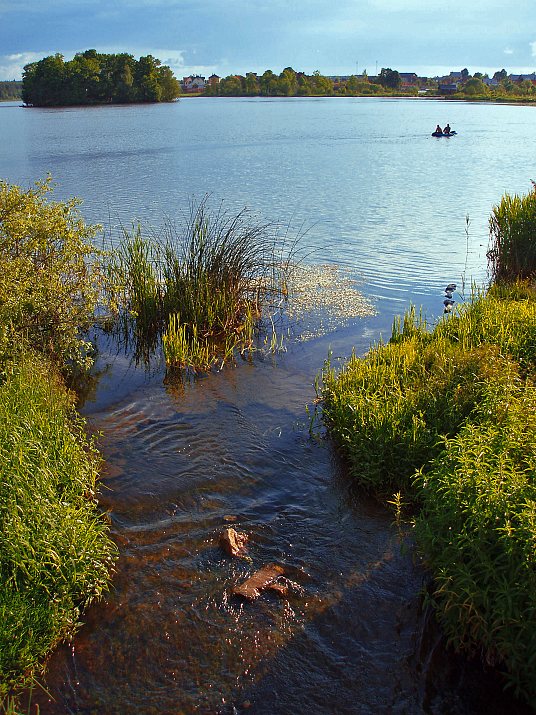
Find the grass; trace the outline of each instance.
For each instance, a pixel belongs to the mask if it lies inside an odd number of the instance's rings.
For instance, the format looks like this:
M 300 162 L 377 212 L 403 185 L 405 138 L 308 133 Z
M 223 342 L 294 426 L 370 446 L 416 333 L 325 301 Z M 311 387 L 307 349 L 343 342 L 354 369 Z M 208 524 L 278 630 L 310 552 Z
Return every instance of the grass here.
M 107 588 L 115 548 L 108 537 L 108 530 L 95 501 L 96 483 L 100 461 L 93 442 L 85 436 L 82 422 L 73 411 L 73 396 L 66 391 L 59 377 L 51 377 L 50 366 L 40 357 L 26 354 L 7 366 L 8 377 L 0 388 L 0 578 L 0 695 L 5 696 L 10 688 L 25 683 L 25 677 L 36 671 L 51 648 L 76 630 L 81 611 Z
M 91 364 L 91 347 L 85 338 L 85 330 L 94 323 L 103 292 L 102 255 L 92 246 L 98 227 L 85 225 L 77 209 L 78 201 L 56 202 L 48 200 L 51 184 L 49 178 L 27 191 L 0 181 L 0 417 L 0 712 L 16 713 L 18 689 L 35 682 L 51 649 L 62 639 L 73 636 L 84 608 L 103 593 L 108 585 L 115 549 L 96 502 L 96 484 L 100 462 L 94 442 L 86 436 L 83 420 L 74 412 L 74 396 L 65 388 L 64 377 L 77 375 Z
M 162 337 L 165 358 L 168 366 L 206 370 L 218 361 L 229 359 L 236 351 L 251 348 L 253 329 L 270 297 L 280 291 L 279 282 L 283 266 L 276 254 L 276 243 L 269 226 L 250 223 L 245 212 L 230 216 L 221 210 L 211 213 L 205 200 L 193 208 L 184 230 L 169 223 L 161 236 L 143 236 L 140 228 L 124 234 L 123 242 L 111 253 L 108 270 L 112 290 L 111 301 L 118 309 L 119 326 L 125 339 L 134 338 L 135 354 L 142 357 L 157 348 Z
M 531 279 L 536 273 L 536 185 L 534 181 L 532 191 L 523 196 L 505 194 L 499 204 L 494 207 L 490 220 L 490 246 L 487 254 L 490 273 L 494 283 L 511 282 L 521 279 Z
M 509 285 L 502 281 L 483 294 L 478 294 L 431 330 L 413 309 L 394 325 L 390 343 L 374 345 L 364 359 L 354 356 L 337 372 L 328 360 L 322 375 L 323 418 L 330 435 L 347 460 L 351 477 L 360 485 L 396 506 L 411 501 L 416 512 L 415 537 L 434 578 L 433 602 L 450 642 L 458 649 L 481 654 L 486 661 L 504 670 L 506 681 L 532 705 L 536 705 L 536 449 L 536 298 L 533 283 L 525 279 Z

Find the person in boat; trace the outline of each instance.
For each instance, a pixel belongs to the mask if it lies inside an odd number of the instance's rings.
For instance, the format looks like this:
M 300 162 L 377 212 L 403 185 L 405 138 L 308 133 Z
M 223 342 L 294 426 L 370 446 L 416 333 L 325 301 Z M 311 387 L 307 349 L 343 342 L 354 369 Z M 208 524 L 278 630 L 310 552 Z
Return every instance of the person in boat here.
M 445 134 L 449 134 L 451 133 L 451 129 L 449 124 L 447 124 L 443 130 L 444 135 Z
M 434 134 L 435 133 L 441 134 L 442 133 L 442 129 L 439 124 L 436 127 Z

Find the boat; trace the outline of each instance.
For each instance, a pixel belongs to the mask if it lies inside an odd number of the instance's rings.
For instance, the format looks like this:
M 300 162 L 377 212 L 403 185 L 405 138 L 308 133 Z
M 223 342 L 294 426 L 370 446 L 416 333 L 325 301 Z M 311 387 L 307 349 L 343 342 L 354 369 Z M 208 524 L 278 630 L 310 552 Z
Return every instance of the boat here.
M 443 132 L 438 132 L 436 131 L 432 133 L 432 136 L 437 137 L 449 137 L 457 134 L 457 132 L 456 131 L 452 131 L 447 133 Z

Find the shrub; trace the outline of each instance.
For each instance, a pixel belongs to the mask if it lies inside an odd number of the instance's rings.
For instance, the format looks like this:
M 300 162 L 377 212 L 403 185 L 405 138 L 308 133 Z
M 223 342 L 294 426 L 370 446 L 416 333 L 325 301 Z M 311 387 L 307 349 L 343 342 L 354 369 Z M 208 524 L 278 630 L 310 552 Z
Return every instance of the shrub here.
M 433 469 L 419 474 L 416 483 L 422 494 L 423 507 L 416 521 L 416 538 L 434 575 L 433 601 L 450 642 L 458 649 L 481 653 L 488 663 L 507 667 L 507 678 L 526 699 L 536 705 L 536 685 L 534 678 L 536 663 L 536 469 L 536 390 L 532 384 L 519 385 L 514 382 L 501 394 L 492 391 L 479 408 L 478 423 L 469 421 L 455 437 L 446 442 L 444 454 L 437 460 Z
M 0 360 L 8 355 L 9 345 L 23 341 L 44 352 L 57 364 L 63 366 L 75 363 L 84 366 L 88 365 L 88 343 L 83 340 L 82 333 L 95 321 L 95 312 L 102 289 L 102 275 L 98 259 L 99 255 L 92 243 L 98 227 L 85 225 L 77 209 L 78 201 L 74 199 L 66 202 L 47 202 L 46 198 L 51 189 L 50 178 L 36 184 L 34 189 L 23 190 L 0 180 Z

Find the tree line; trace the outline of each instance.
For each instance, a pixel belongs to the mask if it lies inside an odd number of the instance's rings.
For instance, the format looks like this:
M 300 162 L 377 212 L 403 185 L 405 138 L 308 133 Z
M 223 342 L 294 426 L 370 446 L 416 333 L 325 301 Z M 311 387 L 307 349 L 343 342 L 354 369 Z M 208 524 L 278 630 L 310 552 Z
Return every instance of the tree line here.
M 21 98 L 22 86 L 22 82 L 13 80 L 15 81 L 0 81 L 0 101 L 5 100 L 15 100 Z
M 218 84 L 210 84 L 205 90 L 205 94 L 211 96 L 305 96 L 343 94 L 387 94 L 400 89 L 402 81 L 399 73 L 389 68 L 383 68 L 378 76 L 372 80 L 365 73 L 361 75 L 353 75 L 343 80 L 334 80 L 321 74 L 318 70 L 309 75 L 302 72 L 297 72 L 291 67 L 287 67 L 278 75 L 268 69 L 261 76 L 251 72 L 244 75 L 231 75 L 222 79 Z M 416 92 L 417 88 L 410 88 L 409 93 Z
M 93 48 L 82 53 L 77 53 L 71 61 L 65 61 L 63 55 L 58 53 L 24 66 L 22 88 L 22 98 L 25 104 L 36 106 L 84 105 L 92 104 L 147 102 L 170 102 L 180 95 L 180 85 L 170 68 L 151 55 L 144 56 L 137 60 L 131 55 L 126 53 L 114 54 L 97 53 Z

